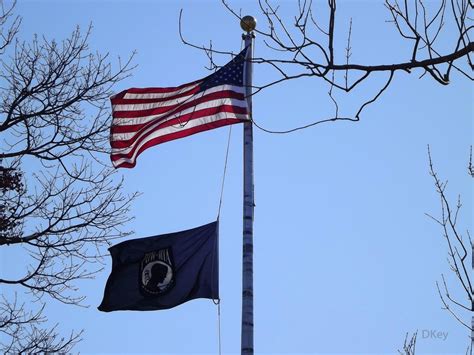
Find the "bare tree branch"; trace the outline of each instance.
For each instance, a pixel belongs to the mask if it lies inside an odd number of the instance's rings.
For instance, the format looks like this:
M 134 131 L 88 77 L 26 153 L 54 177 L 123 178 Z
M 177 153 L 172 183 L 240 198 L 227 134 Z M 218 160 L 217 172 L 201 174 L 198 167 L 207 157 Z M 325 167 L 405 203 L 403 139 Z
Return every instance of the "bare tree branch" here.
M 53 299 L 68 305 L 84 306 L 84 297 L 77 288 L 76 281 L 92 278 L 103 267 L 102 255 L 113 240 L 130 234 L 122 228 L 131 218 L 128 213 L 136 192 L 129 195 L 122 193 L 123 180 L 116 177 L 114 169 L 107 163 L 110 120 L 109 101 L 114 85 L 130 74 L 132 56 L 123 63 L 113 66 L 108 55 L 89 51 L 88 42 L 92 27 L 83 32 L 77 27 L 69 37 L 60 42 L 36 36 L 32 42 L 13 41 L 21 20 L 12 16 L 13 7 L 5 9 L 1 1 L 0 24 L 0 102 L 0 246 L 2 252 L 9 253 L 13 246 L 22 248 L 27 264 L 16 268 L 21 274 L 14 277 L 8 275 L 8 270 L 1 270 L 0 287 L 16 286 L 38 302 L 41 308 L 37 312 L 27 310 L 25 305 L 5 296 L 0 306 L 0 331 L 2 335 L 1 351 L 16 353 L 68 353 L 81 338 L 82 332 L 71 332 L 69 336 L 60 336 L 56 326 L 43 328 L 45 298 Z M 1 56 L 10 44 L 13 55 Z
M 417 331 L 410 336 L 409 338 L 409 334 L 407 331 L 405 338 L 403 348 L 402 350 L 398 350 L 398 353 L 402 355 L 415 355 L 416 349 Z
M 446 193 L 447 181 L 443 182 L 438 176 L 434 167 L 430 147 L 428 145 L 429 172 L 433 179 L 436 190 L 440 199 L 441 209 L 441 217 L 434 217 L 428 214 L 427 215 L 440 225 L 448 247 L 448 261 L 449 265 L 458 287 L 461 291 L 459 295 L 453 296 L 448 287 L 445 276 L 442 275 L 442 287 L 436 282 L 437 291 L 444 307 L 459 324 L 468 329 L 472 333 L 473 331 L 472 324 L 464 319 L 463 313 L 472 315 L 474 311 L 474 293 L 472 280 L 473 254 L 474 246 L 468 229 L 465 236 L 462 234 L 461 229 L 458 225 L 458 221 L 459 213 L 462 207 L 461 199 L 459 195 L 457 201 L 455 208 L 450 204 Z M 472 147 L 471 149 L 469 171 L 471 177 L 470 171 L 472 156 Z M 471 344 L 468 348 L 468 352 L 472 351 L 472 338 Z
M 258 0 L 261 15 L 265 23 L 255 30 L 265 45 L 276 56 L 268 58 L 256 57 L 251 61 L 258 65 L 266 65 L 275 69 L 276 77 L 268 82 L 254 86 L 254 95 L 267 88 L 288 81 L 308 77 L 323 80 L 331 94 L 328 98 L 333 102 L 337 97 L 332 90 L 340 90 L 343 98 L 369 79 L 375 86 L 372 100 L 362 101 L 352 114 L 344 115 L 339 114 L 343 106 L 341 101 L 337 103 L 337 114 L 332 117 L 320 119 L 312 123 L 286 130 L 263 130 L 272 133 L 290 133 L 326 122 L 343 121 L 359 121 L 366 106 L 378 100 L 383 92 L 388 90 L 396 71 L 410 74 L 421 70 L 420 78 L 427 74 L 436 82 L 442 85 L 449 85 L 453 69 L 469 80 L 474 80 L 472 75 L 473 63 L 471 57 L 474 50 L 474 42 L 470 40 L 474 27 L 472 23 L 472 2 L 456 0 L 439 0 L 438 5 L 427 6 L 423 0 L 407 0 L 400 3 L 396 0 L 385 0 L 384 4 L 390 16 L 390 22 L 411 51 L 410 58 L 392 63 L 368 64 L 351 62 L 351 43 L 353 24 L 351 19 L 349 23 L 349 31 L 344 59 L 338 57 L 336 35 L 338 31 L 337 0 L 328 0 L 326 5 L 309 1 L 298 1 L 293 21 L 283 16 L 276 0 Z M 211 69 L 216 67 L 215 59 L 212 54 L 234 55 L 229 51 L 217 49 L 210 46 L 194 44 L 183 36 L 182 11 L 179 20 L 179 33 L 184 44 L 205 52 L 211 61 Z M 445 34 L 448 39 L 451 50 L 443 54 L 436 48 L 441 34 Z M 224 9 L 237 19 L 243 18 L 241 12 L 233 8 L 228 0 L 221 0 Z M 327 25 L 322 25 L 321 20 L 315 17 L 315 13 L 326 14 Z M 377 79 L 376 73 L 388 73 L 389 82 Z M 342 71 L 342 77 L 334 75 Z M 326 6 L 326 11 L 320 7 Z M 318 11 L 314 10 L 318 5 Z
M 75 344 L 81 340 L 82 332 L 72 332 L 66 337 L 62 336 L 56 331 L 57 325 L 50 328 L 43 328 L 41 325 L 47 321 L 43 314 L 44 308 L 44 304 L 37 312 L 28 312 L 25 308 L 25 304 L 18 304 L 16 296 L 12 302 L 3 297 L 2 301 L 0 301 L 0 334 L 2 334 L 0 345 L 4 353 L 13 353 L 17 354 L 28 353 L 41 353 L 45 352 L 52 353 L 69 353 Z

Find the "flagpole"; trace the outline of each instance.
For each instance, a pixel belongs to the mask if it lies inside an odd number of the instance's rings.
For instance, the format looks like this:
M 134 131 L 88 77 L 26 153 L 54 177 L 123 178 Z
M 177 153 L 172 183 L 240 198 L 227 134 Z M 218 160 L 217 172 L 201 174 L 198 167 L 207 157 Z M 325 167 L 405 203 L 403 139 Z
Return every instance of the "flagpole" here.
M 244 162 L 243 171 L 243 256 L 242 275 L 242 314 L 241 337 L 241 354 L 254 354 L 254 328 L 253 305 L 253 232 L 254 210 L 253 145 L 253 126 L 252 121 L 244 122 L 243 135 L 243 158 Z M 245 45 L 248 49 L 246 54 L 245 79 L 246 95 L 249 108 L 249 117 L 252 118 L 252 62 L 251 64 L 253 45 L 254 31 L 256 24 L 256 20 L 251 16 L 246 16 L 241 19 L 241 27 L 246 33 L 242 35 Z

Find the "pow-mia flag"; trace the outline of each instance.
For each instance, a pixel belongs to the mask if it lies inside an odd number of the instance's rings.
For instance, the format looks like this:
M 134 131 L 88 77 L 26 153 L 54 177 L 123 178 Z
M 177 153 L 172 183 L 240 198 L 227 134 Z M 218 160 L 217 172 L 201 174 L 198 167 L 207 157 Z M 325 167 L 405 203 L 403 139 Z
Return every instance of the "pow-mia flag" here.
M 98 309 L 105 312 L 120 310 L 138 310 L 142 311 L 166 309 L 174 307 L 192 299 L 201 298 L 218 299 L 218 221 L 189 230 L 173 233 L 125 241 L 109 248 L 112 259 L 112 271 L 109 277 L 105 288 L 103 300 Z

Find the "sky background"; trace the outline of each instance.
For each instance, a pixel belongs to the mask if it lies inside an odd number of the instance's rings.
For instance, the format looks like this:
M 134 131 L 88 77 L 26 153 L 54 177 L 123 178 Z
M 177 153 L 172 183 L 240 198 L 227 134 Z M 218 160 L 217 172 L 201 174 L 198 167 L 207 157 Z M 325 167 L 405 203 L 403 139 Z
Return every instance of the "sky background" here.
M 449 179 L 448 194 L 453 202 L 459 192 L 463 198 L 460 225 L 472 230 L 472 180 L 466 171 L 472 139 L 473 95 L 472 83 L 453 72 L 451 85 L 443 87 L 418 71 L 411 75 L 399 73 L 379 101 L 368 107 L 359 123 L 334 122 L 286 135 L 273 135 L 254 129 L 255 171 L 254 282 L 255 305 L 255 348 L 257 353 L 392 353 L 402 347 L 405 333 L 419 330 L 417 353 L 465 353 L 469 334 L 442 308 L 435 284 L 441 273 L 448 273 L 447 248 L 439 227 L 424 213 L 440 214 L 439 200 L 428 172 L 427 143 L 431 146 L 435 166 L 442 179 Z M 134 74 L 115 87 L 117 92 L 129 87 L 174 86 L 206 76 L 206 55 L 181 43 L 178 32 L 179 9 L 184 8 L 183 29 L 188 39 L 202 45 L 212 39 L 215 48 L 238 52 L 242 46 L 240 24 L 216 1 L 128 1 L 18 1 L 15 12 L 23 17 L 19 38 L 30 41 L 35 33 L 60 40 L 69 36 L 77 24 L 84 29 L 93 24 L 90 46 L 93 50 L 110 53 L 113 63 L 136 50 Z M 135 218 L 127 227 L 135 231 L 133 238 L 183 230 L 211 222 L 216 218 L 228 131 L 228 126 L 154 147 L 141 154 L 135 169 L 118 171 L 126 180 L 126 191 L 142 191 L 131 212 Z M 104 270 L 94 279 L 79 283 L 79 292 L 87 296 L 88 309 L 66 306 L 47 299 L 46 315 L 66 334 L 72 329 L 85 329 L 84 340 L 74 349 L 84 353 L 217 353 L 217 307 L 209 300 L 195 300 L 167 311 L 102 313 L 97 310 L 112 263 L 107 257 Z M 220 228 L 220 275 L 222 351 L 227 354 L 240 352 L 242 216 L 242 126 L 233 126 Z M 349 17 L 353 17 L 353 62 L 369 64 L 390 63 L 409 60 L 412 48 L 402 41 L 388 21 L 389 15 L 382 1 L 345 1 L 338 3 L 336 45 L 339 63 L 343 58 Z M 254 119 L 267 129 L 287 129 L 329 117 L 332 111 L 326 88 L 318 79 L 304 79 L 275 86 L 253 97 Z M 371 96 L 379 78 L 352 97 L 340 101 L 342 111 L 350 114 L 361 97 Z M 265 23 L 254 1 L 230 1 L 245 14 L 256 15 L 259 27 Z M 0 255 L 3 274 L 15 267 L 16 252 Z M 258 66 L 254 68 L 255 83 L 268 82 L 274 73 Z M 281 1 L 283 14 L 288 17 L 298 9 L 295 1 Z M 425 338 L 423 330 L 448 332 L 446 340 Z M 257 56 L 270 55 L 257 35 L 255 50 Z M 316 15 L 325 20 L 324 2 L 317 1 Z M 224 56 L 217 59 L 222 65 L 230 59 Z M 439 47 L 450 50 L 448 40 Z M 453 294 L 461 295 L 460 290 L 453 287 Z

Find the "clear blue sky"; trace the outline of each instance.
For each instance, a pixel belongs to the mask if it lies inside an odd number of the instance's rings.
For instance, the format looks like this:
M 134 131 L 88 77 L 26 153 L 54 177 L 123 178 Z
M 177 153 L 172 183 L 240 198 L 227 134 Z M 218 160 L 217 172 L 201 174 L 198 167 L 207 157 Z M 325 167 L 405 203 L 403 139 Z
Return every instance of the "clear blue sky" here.
M 418 81 L 419 72 L 412 75 L 399 73 L 383 98 L 367 109 L 360 123 L 335 122 L 289 135 L 271 135 L 255 129 L 255 346 L 257 353 L 392 353 L 402 346 L 405 333 L 419 329 L 418 353 L 464 353 L 469 335 L 442 309 L 435 285 L 441 273 L 448 273 L 446 246 L 439 227 L 423 213 L 439 214 L 439 202 L 428 169 L 426 145 L 430 143 L 437 170 L 442 178 L 449 178 L 449 196 L 454 199 L 461 192 L 464 204 L 460 223 L 472 230 L 472 182 L 466 173 L 469 147 L 473 140 L 473 84 L 453 73 L 452 84 L 444 88 L 426 76 Z M 84 29 L 93 22 L 90 48 L 124 58 L 136 49 L 134 75 L 116 86 L 116 91 L 134 87 L 179 85 L 207 75 L 205 55 L 180 43 L 177 24 L 180 7 L 184 9 L 184 30 L 189 39 L 203 45 L 212 39 L 215 47 L 237 52 L 241 47 L 241 29 L 218 1 L 127 1 L 19 1 L 16 12 L 24 18 L 19 37 L 29 41 L 35 33 L 59 40 L 67 37 L 78 24 Z M 151 148 L 139 157 L 136 169 L 121 170 L 128 191 L 140 190 L 143 194 L 133 205 L 134 220 L 129 225 L 139 237 L 175 231 L 211 222 L 216 217 L 228 128 L 222 128 Z M 107 257 L 104 271 L 93 280 L 79 283 L 79 292 L 87 296 L 88 309 L 65 306 L 47 299 L 46 315 L 66 333 L 71 329 L 85 329 L 84 340 L 75 348 L 83 353 L 217 353 L 217 307 L 209 300 L 196 300 L 167 311 L 102 313 L 97 311 L 111 264 Z M 242 126 L 233 127 L 220 233 L 220 290 L 222 301 L 222 349 L 226 354 L 240 351 L 242 216 Z M 353 16 L 353 62 L 365 63 L 407 61 L 411 53 L 390 24 L 382 1 L 345 1 L 339 2 L 337 22 L 342 31 L 336 41 L 340 56 L 344 48 L 348 17 Z M 277 86 L 254 96 L 254 119 L 269 129 L 285 129 L 327 117 L 331 110 L 325 88 L 319 80 L 307 79 Z M 231 1 L 246 14 L 255 14 L 260 25 L 263 21 L 254 1 Z M 446 340 L 422 338 L 422 329 L 449 332 Z M 254 70 L 255 82 L 268 82 L 271 72 L 257 66 Z M 269 53 L 257 36 L 255 52 L 262 57 Z M 296 10 L 296 1 L 283 1 L 282 11 Z M 14 264 L 11 256 L 2 255 L 4 271 Z M 344 108 L 354 107 L 354 99 L 347 99 Z M 360 95 L 366 95 L 373 87 L 369 84 Z

